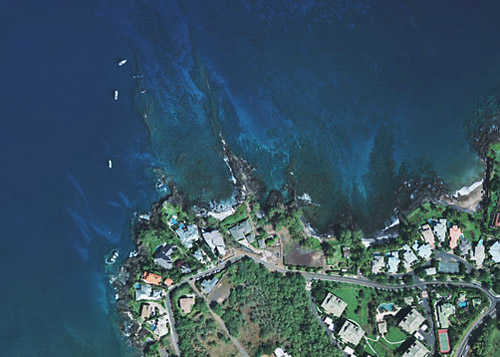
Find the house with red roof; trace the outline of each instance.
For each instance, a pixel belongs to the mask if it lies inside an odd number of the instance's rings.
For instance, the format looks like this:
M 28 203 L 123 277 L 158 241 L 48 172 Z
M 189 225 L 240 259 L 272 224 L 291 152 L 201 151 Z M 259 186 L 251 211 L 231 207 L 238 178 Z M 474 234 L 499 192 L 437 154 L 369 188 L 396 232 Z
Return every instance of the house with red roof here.
M 142 279 L 145 282 L 149 284 L 160 286 L 162 285 L 162 276 L 145 271 L 144 271 Z
M 450 228 L 449 232 L 449 236 L 450 240 L 449 245 L 450 249 L 454 249 L 458 246 L 458 242 L 460 238 L 463 234 L 461 230 L 458 226 L 454 225 Z

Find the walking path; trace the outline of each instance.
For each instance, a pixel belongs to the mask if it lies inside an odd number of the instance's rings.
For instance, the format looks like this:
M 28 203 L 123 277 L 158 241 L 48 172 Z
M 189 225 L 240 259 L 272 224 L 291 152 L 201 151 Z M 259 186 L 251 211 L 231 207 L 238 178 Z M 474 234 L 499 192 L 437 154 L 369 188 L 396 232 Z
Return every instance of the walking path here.
M 424 281 L 418 281 L 412 284 L 400 285 L 392 285 L 376 282 L 363 277 L 355 276 L 327 275 L 327 274 L 299 271 L 278 266 L 263 260 L 254 253 L 239 249 L 234 256 L 222 263 L 214 267 L 190 277 L 185 278 L 170 288 L 172 290 L 181 285 L 197 278 L 201 278 L 212 274 L 217 270 L 225 269 L 227 263 L 234 263 L 245 257 L 249 258 L 273 271 L 284 273 L 291 272 L 299 273 L 307 280 L 313 280 L 313 279 L 338 282 L 375 288 L 393 290 L 398 290 L 418 288 L 424 289 L 430 286 L 442 285 L 446 285 L 471 288 L 480 290 L 487 295 L 490 301 L 490 307 L 484 312 L 467 332 L 455 355 L 458 357 L 463 357 L 467 346 L 468 340 L 472 331 L 481 324 L 485 316 L 493 313 L 497 302 L 500 302 L 500 297 L 489 290 L 483 287 L 479 283 L 456 281 L 434 281 L 430 282 Z M 167 310 L 171 318 L 169 319 L 172 333 L 172 343 L 177 354 L 180 355 L 177 342 L 178 338 L 175 332 L 175 323 L 169 297 L 167 297 L 166 302 Z M 231 337 L 233 342 L 243 356 L 249 356 L 236 339 Z M 224 331 L 228 331 L 221 319 L 222 324 Z
M 193 280 L 189 280 L 189 284 L 198 296 L 205 300 L 206 303 L 208 307 L 208 309 L 211 315 L 215 321 L 221 328 L 231 340 L 234 345 L 238 350 L 242 357 L 249 357 L 248 353 L 246 351 L 237 339 L 232 336 L 229 332 L 224 322 L 211 308 L 207 300 L 207 297 L 200 293 L 200 292 L 197 288 Z

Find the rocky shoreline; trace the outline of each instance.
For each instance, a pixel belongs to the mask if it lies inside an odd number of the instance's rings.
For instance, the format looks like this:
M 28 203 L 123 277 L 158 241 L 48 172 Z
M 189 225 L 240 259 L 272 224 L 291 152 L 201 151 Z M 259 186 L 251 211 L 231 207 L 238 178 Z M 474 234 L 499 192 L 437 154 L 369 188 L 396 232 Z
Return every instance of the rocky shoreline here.
M 232 153 L 222 137 L 224 159 L 231 173 L 235 189 L 234 199 L 231 207 L 221 206 L 214 210 L 213 205 L 187 202 L 182 193 L 178 191 L 173 182 L 168 184 L 170 193 L 164 198 L 153 204 L 149 215 L 137 215 L 133 223 L 132 233 L 137 252 L 125 260 L 117 274 L 111 277 L 112 285 L 116 292 L 116 303 L 119 314 L 122 320 L 120 326 L 123 333 L 138 350 L 144 352 L 147 346 L 140 334 L 140 326 L 133 318 L 130 309 L 131 296 L 130 289 L 142 272 L 141 268 L 147 263 L 148 252 L 139 243 L 138 238 L 141 232 L 150 229 L 161 229 L 164 225 L 160 218 L 160 212 L 162 205 L 166 202 L 189 209 L 199 217 L 206 218 L 211 217 L 223 217 L 234 212 L 234 208 L 242 203 L 249 194 L 253 195 L 261 200 L 266 191 L 264 183 L 254 176 L 254 169 L 248 162 Z M 418 178 L 410 178 L 398 186 L 395 190 L 395 213 L 392 224 L 388 223 L 386 228 L 380 230 L 371 235 L 373 242 L 386 239 L 398 234 L 398 222 L 407 214 L 425 202 L 431 202 L 448 205 L 462 210 L 473 211 L 477 208 L 484 196 L 489 190 L 489 182 L 484 178 L 480 183 L 476 182 L 467 189 L 450 192 L 443 180 L 435 174 L 431 174 Z M 308 204 L 307 200 L 300 199 L 297 195 L 293 182 L 289 179 L 284 188 L 289 199 L 286 203 L 281 192 L 275 191 L 268 192 L 265 206 L 270 207 L 281 205 L 288 207 L 300 207 Z M 322 240 L 332 237 L 335 232 L 316 233 L 314 229 L 308 222 L 303 222 L 310 234 Z M 482 141 L 489 143 L 492 139 L 484 134 L 485 130 L 481 130 L 482 136 L 474 143 L 483 149 Z M 489 177 L 491 166 L 486 154 L 480 155 L 485 162 L 485 178 Z M 351 217 L 347 220 L 355 228 L 355 223 Z M 497 136 L 497 131 L 493 131 L 493 136 Z

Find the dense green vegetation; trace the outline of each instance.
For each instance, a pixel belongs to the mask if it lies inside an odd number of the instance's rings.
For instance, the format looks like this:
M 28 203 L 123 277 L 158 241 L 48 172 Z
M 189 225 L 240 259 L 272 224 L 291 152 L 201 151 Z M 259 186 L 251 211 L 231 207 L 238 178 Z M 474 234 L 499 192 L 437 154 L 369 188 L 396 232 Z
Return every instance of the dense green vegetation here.
M 363 237 L 363 232 L 359 230 L 342 230 L 336 239 L 325 240 L 322 245 L 323 250 L 328 264 L 338 268 L 345 268 L 347 273 L 358 274 L 359 272 L 365 275 L 369 275 L 371 271 L 372 256 L 370 251 L 365 248 L 361 241 Z M 350 254 L 348 258 L 345 258 L 342 253 L 342 247 L 348 247 L 350 250 Z
M 471 348 L 471 356 L 476 357 L 491 357 L 500 355 L 500 324 L 498 319 L 492 319 L 487 317 L 482 325 L 478 329 L 471 338 L 470 342 Z
M 247 213 L 246 206 L 247 205 L 243 204 L 239 206 L 234 214 L 224 219 L 220 224 L 221 228 L 228 229 L 234 225 L 242 221 L 248 217 Z
M 283 275 L 276 272 L 272 272 L 248 259 L 244 259 L 229 268 L 227 275 L 234 285 L 228 299 L 218 306 L 214 304 L 213 308 L 224 320 L 231 334 L 240 339 L 250 355 L 259 355 L 272 352 L 276 347 L 284 347 L 291 355 L 304 356 L 339 356 L 343 353 L 336 349 L 327 335 L 322 329 L 310 309 L 310 302 L 305 289 L 305 281 L 300 274 L 291 274 Z M 256 332 L 249 336 L 249 330 Z
M 202 299 L 196 297 L 196 303 L 189 314 L 185 315 L 179 309 L 177 302 L 179 296 L 185 294 L 195 294 L 189 286 L 185 285 L 179 288 L 179 291 L 173 295 L 175 303 L 173 305 L 176 324 L 176 329 L 179 339 L 179 346 L 182 356 L 191 357 L 207 357 L 216 355 L 219 356 L 233 356 L 237 354 L 236 349 L 228 337 L 223 332 L 212 317 L 206 304 Z
M 489 305 L 488 297 L 478 289 L 445 287 L 440 286 L 433 289 L 430 295 L 432 305 L 440 300 L 437 295 L 439 295 L 446 298 L 445 302 L 449 302 L 456 307 L 456 313 L 449 318 L 450 322 L 450 328 L 449 332 L 450 340 L 452 346 L 457 345 L 463 334 L 468 330 L 478 317 L 483 309 Z M 458 301 L 460 294 L 465 294 L 467 301 L 467 308 L 458 308 Z M 477 300 L 479 303 L 474 304 L 472 300 Z

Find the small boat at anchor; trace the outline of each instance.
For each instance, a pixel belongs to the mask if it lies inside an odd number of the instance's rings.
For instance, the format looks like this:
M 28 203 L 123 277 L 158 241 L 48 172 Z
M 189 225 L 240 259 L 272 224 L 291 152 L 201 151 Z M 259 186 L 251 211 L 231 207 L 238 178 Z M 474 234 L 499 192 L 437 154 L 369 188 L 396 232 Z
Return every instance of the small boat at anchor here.
M 118 62 L 118 66 L 122 66 L 126 64 L 127 63 L 127 59 L 123 59 Z
M 117 249 L 113 249 L 109 255 L 105 260 L 105 263 L 109 265 L 111 265 L 115 263 L 119 256 L 119 253 Z
M 119 94 L 118 90 L 115 90 L 114 93 L 114 100 L 117 101 L 118 99 Z

